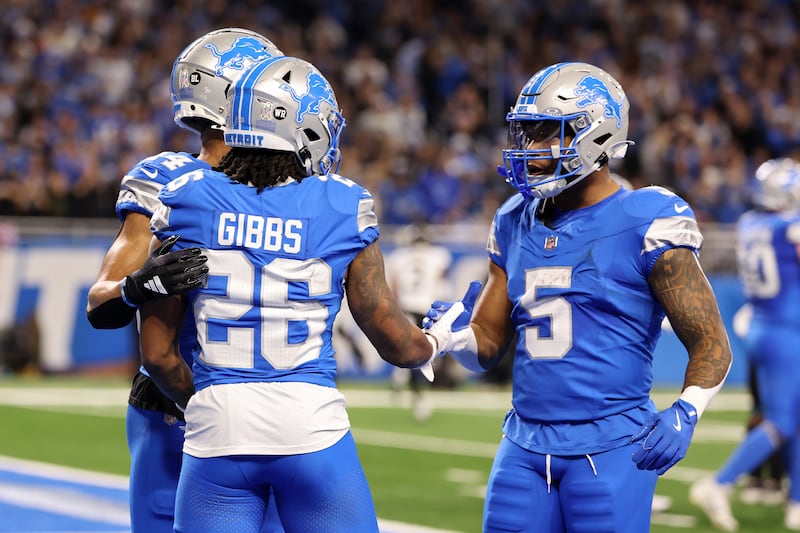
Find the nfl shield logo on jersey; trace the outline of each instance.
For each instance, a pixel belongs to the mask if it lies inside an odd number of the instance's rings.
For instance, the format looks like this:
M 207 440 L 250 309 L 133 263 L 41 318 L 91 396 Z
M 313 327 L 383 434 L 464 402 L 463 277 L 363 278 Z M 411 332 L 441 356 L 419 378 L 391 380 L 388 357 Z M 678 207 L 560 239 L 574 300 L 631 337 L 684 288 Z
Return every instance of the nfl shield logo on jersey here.
M 558 242 L 558 236 L 552 235 L 548 237 L 547 237 L 544 244 L 544 249 L 549 251 L 553 249 L 557 246 Z

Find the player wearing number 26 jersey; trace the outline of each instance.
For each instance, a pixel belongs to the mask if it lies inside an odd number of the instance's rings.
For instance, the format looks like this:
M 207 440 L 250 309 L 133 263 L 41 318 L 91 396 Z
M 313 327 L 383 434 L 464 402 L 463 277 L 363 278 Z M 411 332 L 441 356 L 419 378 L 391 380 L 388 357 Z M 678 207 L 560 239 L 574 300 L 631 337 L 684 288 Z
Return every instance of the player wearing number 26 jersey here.
M 344 291 L 343 281 L 348 265 L 359 252 L 378 238 L 379 232 L 371 194 L 348 179 L 337 175 L 311 176 L 299 182 L 290 182 L 264 193 L 245 184 L 234 183 L 224 174 L 203 171 L 190 173 L 167 185 L 159 197 L 166 207 L 162 212 L 164 218 L 155 217 L 155 235 L 162 241 L 174 234 L 180 235 L 183 246 L 199 246 L 208 258 L 209 280 L 207 287 L 192 294 L 190 304 L 195 313 L 201 347 L 196 350 L 193 371 L 196 389 L 200 391 L 209 385 L 248 382 L 299 382 L 335 387 L 336 364 L 330 337 L 333 321 L 339 310 Z M 270 306 L 270 312 L 251 309 L 255 301 Z M 191 446 L 193 427 L 187 428 L 187 444 Z M 268 446 L 266 439 L 256 446 Z
M 175 531 L 259 531 L 263 524 L 269 490 L 273 491 L 281 523 L 288 533 L 377 532 L 377 519 L 370 492 L 353 440 L 343 395 L 336 388 L 336 360 L 331 339 L 333 323 L 345 294 L 355 321 L 387 362 L 410 369 L 429 364 L 436 343 L 404 315 L 386 282 L 377 221 L 370 192 L 335 172 L 339 162 L 338 139 L 344 123 L 330 85 L 316 68 L 299 58 L 279 57 L 253 64 L 228 92 L 225 141 L 232 148 L 215 169 L 191 171 L 168 183 L 159 194 L 162 205 L 150 219 L 156 242 L 178 235 L 177 249 L 198 247 L 207 258 L 208 278 L 206 286 L 189 293 L 185 301 L 178 296 L 142 307 L 142 358 L 145 366 L 162 391 L 185 410 L 186 434 L 176 507 Z M 195 323 L 197 332 L 190 370 L 174 347 L 184 309 Z

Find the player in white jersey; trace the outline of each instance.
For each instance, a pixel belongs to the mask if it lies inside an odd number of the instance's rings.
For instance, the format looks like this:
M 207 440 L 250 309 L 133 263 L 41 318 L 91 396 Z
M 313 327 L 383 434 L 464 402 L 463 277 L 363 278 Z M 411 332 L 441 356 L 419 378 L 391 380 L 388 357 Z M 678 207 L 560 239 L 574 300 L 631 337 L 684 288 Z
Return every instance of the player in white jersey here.
M 503 434 L 490 475 L 484 507 L 483 530 L 547 533 L 639 533 L 650 530 L 651 504 L 657 478 L 684 457 L 698 419 L 726 377 L 732 360 L 729 343 L 714 294 L 697 260 L 702 238 L 689 204 L 660 186 L 627 191 L 613 179 L 607 163 L 626 154 L 629 105 L 621 85 L 603 69 L 584 63 L 559 63 L 540 70 L 526 83 L 508 117 L 511 147 L 503 152 L 502 174 L 519 192 L 496 211 L 488 240 L 489 270 L 487 283 L 479 299 L 480 284 L 474 281 L 463 300 L 453 303 L 435 302 L 429 311 L 425 330 L 437 338 L 439 353 L 450 353 L 465 367 L 479 372 L 496 364 L 515 334 L 512 406 L 503 423 Z M 670 407 L 659 412 L 650 398 L 653 353 L 665 313 L 689 354 L 681 395 Z M 682 364 L 686 355 L 675 354 L 675 364 Z
M 201 153 L 163 152 L 138 162 L 122 179 L 116 210 L 122 224 L 119 233 L 106 254 L 97 279 L 89 291 L 87 316 L 95 328 L 120 328 L 130 322 L 143 302 L 173 294 L 182 294 L 203 285 L 207 271 L 206 260 L 197 247 L 147 256 L 151 238 L 150 217 L 160 203 L 157 194 L 165 184 L 186 172 L 214 166 L 229 149 L 224 143 L 221 130 L 226 88 L 254 61 L 283 54 L 272 42 L 257 33 L 242 28 L 224 28 L 207 33 L 187 46 L 175 60 L 171 76 L 171 88 L 175 123 L 199 135 L 202 141 Z M 143 369 L 134 376 L 126 418 L 126 432 L 131 459 L 130 476 L 130 512 L 132 533 L 157 533 L 173 531 L 174 505 L 181 460 L 184 433 L 183 414 L 162 394 Z M 192 322 L 188 324 L 183 350 L 189 354 L 189 346 L 195 342 Z M 281 531 L 279 520 L 274 516 L 269 520 L 271 531 Z M 170 250 L 172 240 L 163 248 Z
M 696 481 L 689 491 L 690 502 L 702 509 L 715 527 L 728 531 L 738 530 L 738 523 L 732 513 L 729 500 L 735 482 L 783 447 L 789 449 L 789 497 L 783 525 L 788 529 L 800 532 L 800 459 L 792 456 L 797 453 L 797 433 L 800 426 L 800 370 L 797 347 L 800 342 L 800 164 L 788 157 L 764 162 L 756 171 L 753 202 L 756 207 L 741 216 L 737 225 L 738 240 L 737 251 L 738 267 L 745 295 L 753 313 L 743 339 L 749 360 L 753 364 L 757 380 L 758 396 L 763 420 L 749 432 L 714 476 Z
M 372 195 L 353 181 L 335 173 L 340 159 L 338 140 L 344 122 L 330 84 L 314 66 L 298 58 L 281 57 L 256 63 L 229 89 L 225 139 L 232 149 L 214 170 L 192 171 L 171 182 L 159 193 L 164 206 L 151 217 L 157 244 L 179 233 L 178 247 L 199 247 L 208 258 L 208 285 L 187 295 L 146 303 L 142 308 L 141 342 L 143 362 L 158 386 L 185 411 L 187 429 L 176 507 L 175 531 L 259 531 L 264 518 L 267 492 L 272 488 L 280 517 L 286 532 L 375 532 L 378 528 L 372 497 L 353 441 L 343 395 L 336 388 L 336 360 L 331 340 L 333 323 L 346 294 L 352 315 L 384 360 L 397 365 L 416 368 L 431 361 L 434 341 L 404 315 L 387 285 Z M 176 348 L 184 310 L 196 322 L 198 339 L 190 369 Z
M 446 274 L 452 261 L 452 254 L 446 247 L 432 243 L 425 233 L 426 227 L 420 224 L 414 224 L 403 228 L 401 235 L 402 243 L 386 257 L 387 278 L 400 306 L 419 327 L 431 301 L 449 296 L 448 285 Z M 395 367 L 392 371 L 391 378 L 393 393 L 398 396 L 406 385 L 411 389 L 412 412 L 416 421 L 426 421 L 432 414 L 432 406 L 426 392 L 431 385 L 424 377 L 420 370 Z

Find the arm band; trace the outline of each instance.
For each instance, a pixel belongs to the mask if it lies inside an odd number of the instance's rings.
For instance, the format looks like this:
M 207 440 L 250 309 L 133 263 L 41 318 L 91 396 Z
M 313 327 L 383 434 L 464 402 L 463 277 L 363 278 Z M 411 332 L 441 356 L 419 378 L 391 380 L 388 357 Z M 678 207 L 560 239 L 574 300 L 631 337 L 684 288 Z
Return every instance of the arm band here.
M 134 309 L 138 308 L 139 306 L 129 301 L 125 291 L 126 283 L 128 278 L 127 276 L 121 280 L 119 285 L 120 289 L 121 299 L 126 305 Z
M 87 311 L 87 318 L 91 325 L 96 329 L 116 329 L 121 328 L 129 324 L 135 315 L 136 309 L 126 304 L 122 298 L 113 298 L 97 307 Z
M 691 404 L 697 411 L 698 421 L 712 399 L 722 387 L 733 363 L 729 366 L 725 376 L 716 386 L 709 388 L 702 388 L 696 385 L 689 386 L 684 389 L 679 398 Z
M 463 349 L 449 352 L 451 356 L 455 358 L 462 366 L 469 370 L 476 372 L 484 372 L 487 370 L 479 363 L 477 341 L 472 327 L 466 327 L 467 331 L 461 340 L 464 345 Z

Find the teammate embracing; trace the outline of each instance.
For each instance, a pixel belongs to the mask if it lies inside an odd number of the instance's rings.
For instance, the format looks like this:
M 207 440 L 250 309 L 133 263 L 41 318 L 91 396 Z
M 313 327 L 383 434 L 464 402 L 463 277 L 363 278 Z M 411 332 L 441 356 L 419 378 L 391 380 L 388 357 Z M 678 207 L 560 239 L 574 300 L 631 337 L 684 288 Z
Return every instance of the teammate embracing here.
M 176 239 L 166 240 L 160 252 L 148 258 L 148 247 L 151 240 L 150 217 L 159 204 L 158 194 L 162 187 L 185 172 L 212 168 L 229 149 L 223 142 L 221 127 L 224 121 L 225 91 L 253 61 L 284 55 L 271 41 L 252 31 L 239 28 L 225 28 L 209 32 L 191 43 L 175 60 L 171 77 L 171 88 L 175 123 L 201 136 L 202 146 L 199 155 L 182 152 L 163 152 L 140 161 L 123 177 L 116 206 L 122 227 L 106 254 L 96 281 L 89 291 L 87 317 L 94 327 L 104 329 L 124 327 L 132 320 L 141 304 L 173 294 L 182 294 L 202 286 L 206 280 L 206 259 L 197 248 L 170 251 Z M 183 415 L 173 402 L 164 396 L 142 368 L 134 377 L 126 417 L 126 431 L 131 458 L 130 481 L 130 512 L 132 533 L 173 532 L 174 504 L 184 440 Z M 191 345 L 196 342 L 192 321 L 188 321 L 181 339 L 183 353 L 189 354 Z M 276 517 L 271 523 L 281 531 Z

